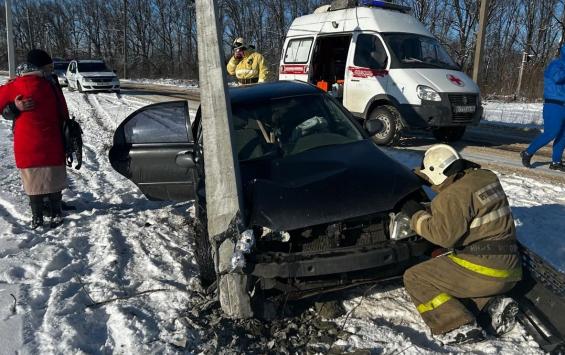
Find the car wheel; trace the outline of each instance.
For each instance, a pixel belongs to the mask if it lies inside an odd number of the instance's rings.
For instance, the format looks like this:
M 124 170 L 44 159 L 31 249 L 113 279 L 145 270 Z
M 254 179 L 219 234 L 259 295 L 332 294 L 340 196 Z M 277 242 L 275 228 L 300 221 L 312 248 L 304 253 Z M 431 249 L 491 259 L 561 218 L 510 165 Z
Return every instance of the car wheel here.
M 400 139 L 402 131 L 402 124 L 400 118 L 400 114 L 396 108 L 389 105 L 381 106 L 374 109 L 369 115 L 368 120 L 379 120 L 382 124 L 383 128 L 372 137 L 376 144 L 391 146 L 397 144 Z
M 206 288 L 212 284 L 216 279 L 216 276 L 212 254 L 211 246 L 207 229 L 206 205 L 201 200 L 197 198 L 195 212 L 195 221 L 194 225 L 195 241 L 195 252 L 194 256 L 200 270 L 200 278 L 202 286 Z
M 463 136 L 466 130 L 466 126 L 460 126 L 456 127 L 444 127 L 436 128 L 432 130 L 433 135 L 438 141 L 445 142 L 454 142 L 460 140 Z
M 83 93 L 83 90 L 81 85 L 80 82 L 77 81 L 77 90 L 79 93 Z

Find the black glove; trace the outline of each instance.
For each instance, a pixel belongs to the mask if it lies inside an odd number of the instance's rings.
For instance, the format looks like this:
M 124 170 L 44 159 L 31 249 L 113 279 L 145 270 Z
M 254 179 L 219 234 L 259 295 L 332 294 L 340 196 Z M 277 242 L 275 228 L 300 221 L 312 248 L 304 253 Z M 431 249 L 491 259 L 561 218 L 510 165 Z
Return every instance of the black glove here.
M 401 208 L 402 212 L 406 214 L 411 219 L 413 215 L 419 211 L 424 210 L 425 210 L 425 207 L 419 203 L 413 200 L 408 200 Z

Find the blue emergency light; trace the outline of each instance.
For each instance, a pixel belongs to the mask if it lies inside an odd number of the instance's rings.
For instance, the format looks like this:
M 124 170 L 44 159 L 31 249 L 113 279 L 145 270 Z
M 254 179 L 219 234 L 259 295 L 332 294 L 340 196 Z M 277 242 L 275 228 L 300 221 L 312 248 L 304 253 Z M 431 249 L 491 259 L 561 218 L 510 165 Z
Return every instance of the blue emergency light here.
M 370 7 L 376 7 L 386 9 L 394 10 L 404 12 L 410 12 L 412 8 L 404 6 L 395 4 L 387 1 L 373 0 L 361 0 L 360 2 L 361 6 Z

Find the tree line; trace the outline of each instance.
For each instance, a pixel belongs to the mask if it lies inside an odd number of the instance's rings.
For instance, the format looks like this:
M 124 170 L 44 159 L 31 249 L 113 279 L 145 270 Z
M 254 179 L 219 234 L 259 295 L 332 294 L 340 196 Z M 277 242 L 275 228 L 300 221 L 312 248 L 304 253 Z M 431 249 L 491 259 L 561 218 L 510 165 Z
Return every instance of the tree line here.
M 56 58 L 102 58 L 121 75 L 125 69 L 129 78 L 141 77 L 150 78 L 165 77 L 194 79 L 198 76 L 197 58 L 196 21 L 194 0 L 13 0 L 13 20 L 17 62 L 23 61 L 28 50 L 32 48 L 43 48 Z M 565 38 L 565 0 L 490 0 L 484 66 L 479 85 L 485 95 L 514 95 L 517 86 L 519 69 L 525 51 L 529 54 L 525 67 L 521 96 L 532 99 L 541 97 L 543 89 L 543 71 L 548 62 L 555 57 Z M 218 0 L 226 50 L 235 37 L 243 37 L 266 56 L 274 79 L 276 78 L 282 45 L 287 31 L 294 18 L 311 12 L 320 5 L 327 4 L 329 0 Z M 480 0 L 398 0 L 400 4 L 410 6 L 414 15 L 435 35 L 466 72 L 471 72 L 479 18 Z M 5 8 L 1 5 L 0 67 L 7 69 L 7 57 L 5 29 Z M 127 59 L 124 66 L 124 51 Z

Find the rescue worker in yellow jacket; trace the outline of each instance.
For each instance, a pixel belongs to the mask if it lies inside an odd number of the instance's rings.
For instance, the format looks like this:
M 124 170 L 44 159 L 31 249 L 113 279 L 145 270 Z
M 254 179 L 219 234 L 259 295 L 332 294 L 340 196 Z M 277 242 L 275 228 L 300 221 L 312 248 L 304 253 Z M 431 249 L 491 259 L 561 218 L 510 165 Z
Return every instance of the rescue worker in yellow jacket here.
M 234 53 L 227 65 L 227 71 L 229 75 L 235 76 L 240 84 L 249 84 L 266 81 L 268 70 L 266 62 L 263 56 L 259 53 L 255 51 L 253 47 L 246 44 L 242 38 L 237 38 L 233 43 L 233 49 Z
M 522 273 L 520 256 L 516 239 L 514 222 L 506 195 L 496 175 L 472 162 L 462 159 L 455 149 L 447 145 L 439 144 L 427 149 L 420 169 L 416 169 L 415 173 L 430 184 L 437 194 L 428 209 L 413 201 L 405 203 L 401 210 L 410 217 L 412 230 L 432 243 L 446 249 L 442 255 L 417 265 L 407 270 L 404 275 L 404 284 L 418 311 L 436 339 L 443 344 L 465 343 L 484 340 L 484 330 L 477 325 L 475 315 L 481 312 L 487 320 L 485 329 L 496 335 L 501 335 L 513 329 L 518 308 L 516 302 L 509 298 L 500 296 L 512 289 L 521 278 Z

